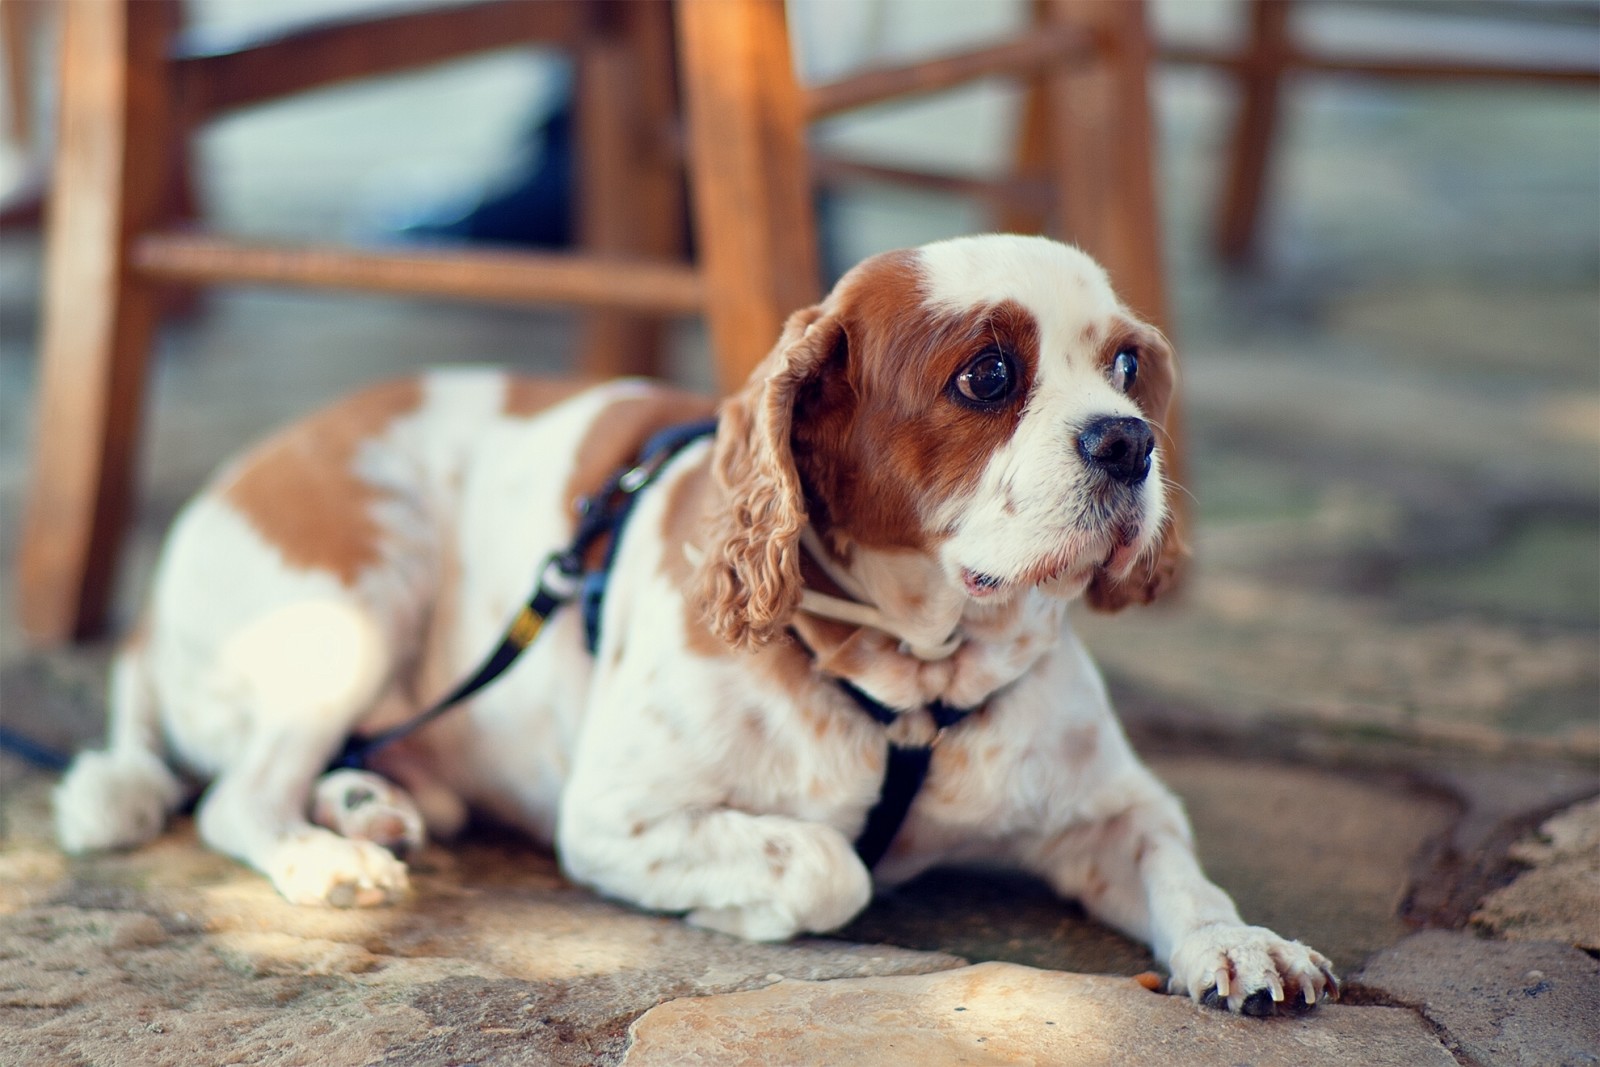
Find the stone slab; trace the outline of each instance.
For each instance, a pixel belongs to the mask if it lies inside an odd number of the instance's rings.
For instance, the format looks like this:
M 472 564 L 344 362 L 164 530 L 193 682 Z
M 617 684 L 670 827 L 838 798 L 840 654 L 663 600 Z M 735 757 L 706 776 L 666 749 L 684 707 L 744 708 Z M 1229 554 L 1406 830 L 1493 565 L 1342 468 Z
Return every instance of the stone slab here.
M 793 1064 L 920 1065 L 1054 1064 L 1058 1067 L 1112 1063 L 1183 1064 L 1187 1067 L 1345 1067 L 1356 1062 L 1371 1067 L 1454 1067 L 1455 1062 L 1413 1013 L 1399 1009 L 1328 1006 L 1301 1018 L 1246 1019 L 1193 1005 L 1188 999 L 1153 994 L 1129 979 L 1043 971 L 1012 964 L 988 963 L 924 976 L 820 982 L 784 981 L 754 992 L 671 1001 L 648 1012 L 630 1028 L 632 1043 L 623 1061 L 626 1067 L 726 1067 Z
M 1378 955 L 1347 983 L 1350 997 L 1413 1007 L 1434 1025 L 1451 1050 L 1472 1067 L 1592 1067 L 1600 1062 L 1600 961 L 1564 944 L 1545 942 L 1494 942 L 1454 931 L 1422 931 Z
M 1512 940 L 1558 941 L 1592 951 L 1600 951 L 1600 797 L 1571 807 L 1543 823 L 1537 834 L 1515 844 L 1509 852 L 1512 858 L 1530 866 L 1510 884 L 1488 895 L 1472 918 L 1475 925 Z

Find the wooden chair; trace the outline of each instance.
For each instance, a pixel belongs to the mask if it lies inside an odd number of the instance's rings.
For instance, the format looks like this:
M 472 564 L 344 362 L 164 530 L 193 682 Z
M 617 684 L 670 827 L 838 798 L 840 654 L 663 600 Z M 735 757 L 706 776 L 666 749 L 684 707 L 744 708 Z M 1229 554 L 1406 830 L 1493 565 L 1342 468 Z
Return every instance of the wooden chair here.
M 226 284 L 298 285 L 489 300 L 567 303 L 591 310 L 579 369 L 594 376 L 647 368 L 662 315 L 705 314 L 721 387 L 738 384 L 771 345 L 786 315 L 822 292 L 806 123 L 864 104 L 1004 73 L 1029 85 L 1016 172 L 988 183 L 875 169 L 875 174 L 969 189 L 1006 206 L 1001 227 L 1037 231 L 1047 222 L 1103 259 L 1130 303 L 1164 322 L 1146 85 L 1148 54 L 1141 3 L 1118 0 L 1036 0 L 1027 35 L 960 55 L 865 71 L 829 84 L 803 88 L 795 78 L 782 0 L 699 0 L 671 4 L 600 0 L 497 0 L 316 25 L 226 47 L 188 47 L 177 0 L 70 0 L 64 13 L 58 163 L 52 188 L 36 440 L 19 567 L 21 621 L 33 640 L 49 644 L 90 635 L 104 620 L 130 500 L 150 349 L 164 287 Z M 246 243 L 183 227 L 185 141 L 200 124 L 236 108 L 344 80 L 418 66 L 520 42 L 560 43 L 578 58 L 579 250 L 570 256 L 486 250 L 367 250 Z M 680 190 L 687 175 L 697 263 L 680 258 Z M 868 169 L 837 162 L 834 175 Z
M 1164 50 L 1165 59 L 1218 66 L 1236 79 L 1239 102 L 1217 232 L 1217 247 L 1223 259 L 1237 264 L 1247 262 L 1254 252 L 1272 151 L 1285 85 L 1297 75 L 1325 75 L 1423 81 L 1509 81 L 1593 87 L 1600 84 L 1600 5 L 1591 0 L 1531 3 L 1520 0 L 1480 0 L 1464 5 L 1401 0 L 1361 5 L 1368 17 L 1389 17 L 1401 42 L 1408 31 L 1418 38 L 1409 48 L 1376 53 L 1315 48 L 1297 41 L 1292 23 L 1296 9 L 1316 6 L 1296 0 L 1249 0 L 1247 41 L 1238 52 L 1179 46 Z M 1555 50 L 1551 35 L 1529 55 L 1507 45 L 1518 34 L 1542 29 L 1566 37 Z M 1480 42 L 1488 36 L 1502 43 L 1486 53 Z M 1418 32 L 1417 23 L 1426 23 L 1426 43 Z
M 43 0 L 7 0 L 0 8 L 0 54 L 4 60 L 6 110 L 3 134 L 14 157 L 21 161 L 20 172 L 5 186 L 0 188 L 0 226 L 36 226 L 39 221 L 47 168 L 44 163 L 45 148 L 42 144 L 35 115 L 38 83 L 37 58 L 41 36 L 48 29 L 54 10 Z

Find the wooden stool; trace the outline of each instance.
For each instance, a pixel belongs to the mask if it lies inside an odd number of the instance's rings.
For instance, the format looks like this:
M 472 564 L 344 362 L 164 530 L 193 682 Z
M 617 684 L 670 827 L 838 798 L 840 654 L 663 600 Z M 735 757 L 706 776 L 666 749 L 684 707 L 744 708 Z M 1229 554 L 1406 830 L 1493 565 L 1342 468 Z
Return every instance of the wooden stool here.
M 1054 229 L 1102 259 L 1126 300 L 1164 324 L 1146 84 L 1148 53 L 1141 4 L 1128 0 L 1034 0 L 1034 24 L 1024 37 L 959 55 L 871 70 L 807 89 L 796 81 L 782 0 L 699 0 L 673 4 L 601 0 L 498 0 L 319 24 L 226 48 L 186 49 L 176 0 L 72 0 L 65 7 L 57 171 L 51 193 L 36 442 L 17 582 L 23 626 L 37 643 L 61 642 L 93 634 L 104 620 L 132 494 L 148 360 L 164 289 L 174 285 L 281 284 L 490 300 L 566 303 L 590 309 L 579 370 L 597 376 L 648 368 L 661 315 L 705 314 L 721 387 L 734 388 L 766 352 L 789 312 L 818 299 L 822 291 L 806 123 L 861 105 L 1001 74 L 1023 78 L 1030 88 L 1016 174 L 988 184 L 878 170 L 879 175 L 958 184 L 1012 206 L 999 220 L 1006 229 Z M 478 250 L 376 251 L 247 243 L 185 229 L 184 156 L 190 131 L 229 110 L 350 79 L 401 70 L 521 42 L 560 44 L 576 55 L 580 251 L 570 255 Z M 698 264 L 681 260 L 680 189 L 687 173 Z

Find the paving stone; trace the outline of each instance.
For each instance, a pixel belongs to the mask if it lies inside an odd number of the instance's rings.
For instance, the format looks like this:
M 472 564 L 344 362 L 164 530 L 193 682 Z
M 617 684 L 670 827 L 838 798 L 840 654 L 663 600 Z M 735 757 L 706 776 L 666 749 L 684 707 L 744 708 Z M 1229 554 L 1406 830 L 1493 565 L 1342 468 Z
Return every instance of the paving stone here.
M 1394 1009 L 1327 1006 L 1304 1018 L 1247 1019 L 1196 1006 L 1186 999 L 1153 994 L 1132 980 L 1041 971 L 1012 964 L 988 963 L 927 976 L 814 983 L 785 981 L 754 992 L 673 1001 L 651 1010 L 633 1025 L 625 1067 L 763 1064 L 943 1065 L 1165 1063 L 1197 1067 L 1320 1067 L 1359 1063 L 1373 1067 L 1454 1067 L 1454 1060 L 1412 1013 Z
M 1380 730 L 1396 736 L 1482 749 L 1505 747 L 1507 736 L 1588 760 L 1600 751 L 1600 729 L 1592 712 L 1600 695 L 1600 663 L 1592 628 L 1552 631 L 1474 614 L 1419 621 L 1393 600 L 1308 589 L 1245 573 L 1202 569 L 1194 575 L 1182 601 L 1164 610 L 1087 620 L 1081 628 L 1088 645 L 1108 671 L 1134 679 L 1178 706 L 1197 708 L 1240 737 L 1288 726 L 1350 731 Z
M 1489 894 L 1472 918 L 1475 925 L 1512 940 L 1557 941 L 1592 951 L 1600 951 L 1600 797 L 1571 807 L 1543 823 L 1536 834 L 1519 842 L 1510 849 L 1511 858 L 1530 866 L 1510 884 Z
M 812 980 L 946 969 L 965 962 L 947 954 L 810 937 L 779 946 L 744 942 L 607 902 L 563 879 L 552 857 L 520 840 L 479 834 L 450 848 L 428 848 L 413 867 L 413 897 L 399 906 L 355 911 L 287 904 L 257 874 L 202 848 L 186 820 L 146 847 L 125 853 L 66 860 L 48 840 L 47 782 L 35 774 L 5 800 L 6 834 L 0 841 L 0 1041 L 17 1063 L 215 1062 L 220 1032 L 227 1062 L 270 1062 L 290 1048 L 297 1063 L 543 1062 L 585 1064 L 618 1056 L 629 1021 L 667 998 L 754 988 L 784 977 Z M 132 1038 L 138 1051 L 119 1061 Z
M 1346 983 L 1352 999 L 1404 1005 L 1420 1011 L 1463 1062 L 1478 1067 L 1590 1067 L 1600 1063 L 1600 961 L 1569 946 L 1550 942 L 1496 942 L 1457 932 L 1432 930 L 1419 933 L 1380 953 Z

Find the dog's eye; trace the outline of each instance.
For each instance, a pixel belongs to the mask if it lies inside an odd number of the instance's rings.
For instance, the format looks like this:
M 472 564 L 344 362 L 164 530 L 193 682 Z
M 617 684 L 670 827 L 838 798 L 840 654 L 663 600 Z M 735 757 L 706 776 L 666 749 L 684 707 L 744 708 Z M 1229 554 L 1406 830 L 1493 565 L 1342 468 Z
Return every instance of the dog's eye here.
M 1111 378 L 1113 386 L 1125 393 L 1131 392 L 1137 378 L 1139 364 L 1137 350 L 1131 347 L 1119 349 L 1115 356 L 1111 369 Z
M 999 349 L 988 349 L 966 366 L 957 376 L 954 383 L 957 391 L 967 401 L 986 406 L 998 404 L 1010 396 L 1016 386 L 1016 374 L 1010 357 Z

